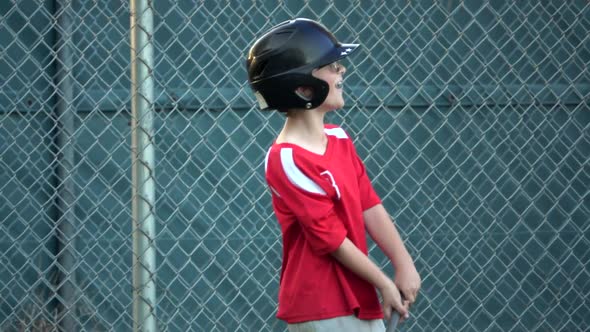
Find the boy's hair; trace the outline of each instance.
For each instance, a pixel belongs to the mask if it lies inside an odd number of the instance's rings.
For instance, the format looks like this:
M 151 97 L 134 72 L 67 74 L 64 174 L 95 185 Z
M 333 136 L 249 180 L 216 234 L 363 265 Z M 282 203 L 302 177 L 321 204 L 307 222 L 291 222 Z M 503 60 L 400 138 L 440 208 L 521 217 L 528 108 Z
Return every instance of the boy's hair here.
M 256 41 L 249 51 L 246 62 L 249 82 L 259 103 L 260 108 L 264 110 L 276 109 L 281 110 L 314 108 L 322 104 L 329 92 L 329 87 L 326 82 L 313 76 L 312 71 L 347 56 L 357 48 L 359 44 L 342 44 L 321 24 L 312 20 L 301 18 L 297 18 L 280 24 L 272 28 Z M 297 93 L 297 87 L 308 87 L 313 91 L 310 98 Z

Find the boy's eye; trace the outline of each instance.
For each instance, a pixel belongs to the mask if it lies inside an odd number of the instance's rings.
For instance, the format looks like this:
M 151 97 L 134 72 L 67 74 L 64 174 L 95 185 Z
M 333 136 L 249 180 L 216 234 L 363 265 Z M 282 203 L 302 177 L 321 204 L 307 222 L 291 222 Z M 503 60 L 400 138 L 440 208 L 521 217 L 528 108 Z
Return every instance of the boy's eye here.
M 331 71 L 338 74 L 342 72 L 343 70 L 343 66 L 337 61 L 331 63 L 327 65 L 326 65 Z
M 334 63 L 329 64 L 331 70 L 336 73 L 340 73 L 342 71 L 342 67 L 343 67 L 338 61 L 332 62 Z

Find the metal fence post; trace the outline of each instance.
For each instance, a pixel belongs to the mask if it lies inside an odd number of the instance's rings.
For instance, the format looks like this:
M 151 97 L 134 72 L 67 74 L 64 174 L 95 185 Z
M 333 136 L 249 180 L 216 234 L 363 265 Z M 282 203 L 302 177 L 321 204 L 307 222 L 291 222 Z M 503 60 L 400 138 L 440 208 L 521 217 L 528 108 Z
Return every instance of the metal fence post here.
M 132 112 L 131 124 L 132 128 L 132 199 L 133 239 L 133 303 L 134 331 L 156 331 L 156 300 L 155 277 L 156 265 L 155 252 L 155 204 L 154 148 L 153 79 L 152 73 L 153 67 L 153 3 L 148 0 L 131 0 L 130 9 L 131 48 Z
M 74 126 L 75 110 L 72 104 L 73 100 L 72 69 L 73 65 L 72 56 L 73 49 L 72 40 L 72 5 L 70 1 L 58 0 L 56 8 L 58 27 L 56 35 L 56 52 L 58 61 L 56 61 L 56 88 L 60 91 L 56 95 L 57 149 L 56 166 L 58 179 L 56 200 L 58 205 L 57 224 L 57 230 L 58 247 L 57 251 L 58 269 L 57 289 L 61 297 L 59 310 L 61 319 L 59 323 L 65 331 L 76 331 L 75 306 L 75 292 L 77 285 L 75 269 L 77 254 L 75 242 L 75 225 L 76 219 L 74 207 L 76 202 L 75 185 L 73 180 L 74 164 Z

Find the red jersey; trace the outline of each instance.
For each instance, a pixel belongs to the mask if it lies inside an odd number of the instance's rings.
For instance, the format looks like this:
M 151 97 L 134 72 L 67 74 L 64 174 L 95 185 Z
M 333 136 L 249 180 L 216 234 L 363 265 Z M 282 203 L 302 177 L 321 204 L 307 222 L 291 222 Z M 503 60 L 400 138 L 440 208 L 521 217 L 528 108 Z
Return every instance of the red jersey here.
M 375 287 L 362 279 L 342 265 L 330 254 L 340 246 L 347 236 L 363 253 L 368 254 L 363 215 L 363 211 L 382 202 L 374 190 L 351 140 L 342 128 L 327 124 L 324 129 L 328 139 L 327 147 L 323 155 L 316 154 L 297 145 L 288 143 L 272 144 L 265 161 L 266 179 L 272 193 L 273 208 L 281 228 L 283 243 L 283 256 L 280 280 L 278 318 L 290 323 L 324 319 L 354 314 L 361 319 L 373 319 L 384 318 Z

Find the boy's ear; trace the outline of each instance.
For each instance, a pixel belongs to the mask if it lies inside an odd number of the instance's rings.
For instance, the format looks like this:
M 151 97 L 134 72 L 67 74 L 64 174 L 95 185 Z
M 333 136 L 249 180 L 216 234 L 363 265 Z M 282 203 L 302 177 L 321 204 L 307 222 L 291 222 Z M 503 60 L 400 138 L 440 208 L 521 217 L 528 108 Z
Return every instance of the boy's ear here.
M 296 94 L 301 98 L 307 101 L 310 101 L 313 97 L 313 90 L 309 87 L 298 87 L 295 91 Z

